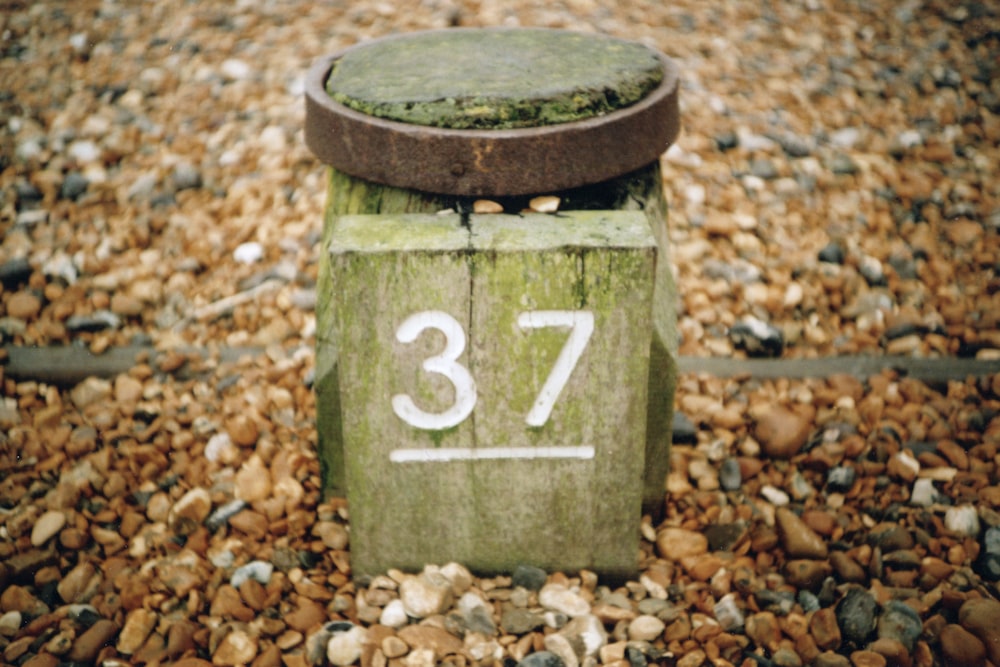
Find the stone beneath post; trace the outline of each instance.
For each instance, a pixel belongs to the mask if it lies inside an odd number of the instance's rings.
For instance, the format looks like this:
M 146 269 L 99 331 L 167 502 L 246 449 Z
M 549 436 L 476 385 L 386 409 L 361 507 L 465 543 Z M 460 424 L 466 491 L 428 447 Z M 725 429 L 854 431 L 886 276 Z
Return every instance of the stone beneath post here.
M 346 473 L 352 524 L 352 568 L 356 574 L 374 574 L 392 567 L 418 569 L 429 563 L 455 560 L 481 572 L 509 572 L 520 563 L 569 572 L 584 568 L 617 577 L 636 573 L 646 442 L 647 399 L 657 246 L 643 212 L 575 211 L 559 215 L 494 216 L 424 215 L 343 216 L 335 220 L 329 257 L 331 278 L 336 291 L 330 325 L 339 347 L 338 377 L 322 377 L 320 383 L 339 383 Z

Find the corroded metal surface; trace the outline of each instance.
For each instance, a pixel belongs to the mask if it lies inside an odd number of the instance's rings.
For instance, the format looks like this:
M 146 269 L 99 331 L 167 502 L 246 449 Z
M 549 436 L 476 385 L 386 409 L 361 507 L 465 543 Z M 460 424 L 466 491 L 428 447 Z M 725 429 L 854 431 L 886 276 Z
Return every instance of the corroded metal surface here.
M 557 191 L 607 180 L 656 161 L 679 134 L 678 71 L 669 59 L 657 53 L 664 67 L 664 78 L 658 87 L 637 103 L 606 115 L 541 127 L 489 130 L 452 129 L 426 126 L 383 119 L 355 111 L 331 99 L 325 85 L 332 67 L 345 51 L 319 59 L 307 74 L 305 139 L 308 147 L 324 162 L 351 175 L 392 186 L 462 196 L 505 196 Z

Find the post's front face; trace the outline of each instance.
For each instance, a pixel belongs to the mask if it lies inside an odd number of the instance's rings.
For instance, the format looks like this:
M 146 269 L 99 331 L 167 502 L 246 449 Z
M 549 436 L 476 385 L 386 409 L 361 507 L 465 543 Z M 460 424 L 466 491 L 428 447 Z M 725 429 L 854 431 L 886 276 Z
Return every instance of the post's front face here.
M 552 216 L 472 216 L 465 227 L 458 216 L 357 216 L 338 219 L 330 256 L 333 284 L 337 286 L 337 332 L 345 460 L 352 519 L 352 566 L 358 575 L 455 559 L 480 571 L 509 571 L 522 562 L 564 571 L 587 568 L 620 576 L 636 570 L 645 442 L 647 391 L 656 246 L 643 213 L 601 211 Z

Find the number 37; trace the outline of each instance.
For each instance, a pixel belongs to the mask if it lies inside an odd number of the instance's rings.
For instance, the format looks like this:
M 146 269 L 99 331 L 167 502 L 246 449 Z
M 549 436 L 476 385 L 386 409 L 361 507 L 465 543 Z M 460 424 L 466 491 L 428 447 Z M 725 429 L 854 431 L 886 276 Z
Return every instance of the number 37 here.
M 477 402 L 476 384 L 468 369 L 456 361 L 466 347 L 466 335 L 460 323 L 452 316 L 442 311 L 421 311 L 410 316 L 397 328 L 396 337 L 400 343 L 413 343 L 426 329 L 435 329 L 444 334 L 446 341 L 445 349 L 439 354 L 424 360 L 422 367 L 425 371 L 442 375 L 450 381 L 455 391 L 454 403 L 442 412 L 432 413 L 420 409 L 408 394 L 395 394 L 391 400 L 394 413 L 407 424 L 423 430 L 439 430 L 454 427 L 466 419 L 472 412 Z M 531 427 L 541 427 L 548 421 L 555 403 L 584 351 L 594 330 L 594 317 L 591 311 L 540 310 L 519 313 L 517 324 L 522 329 L 561 327 L 570 328 L 569 336 L 532 407 L 524 421 Z

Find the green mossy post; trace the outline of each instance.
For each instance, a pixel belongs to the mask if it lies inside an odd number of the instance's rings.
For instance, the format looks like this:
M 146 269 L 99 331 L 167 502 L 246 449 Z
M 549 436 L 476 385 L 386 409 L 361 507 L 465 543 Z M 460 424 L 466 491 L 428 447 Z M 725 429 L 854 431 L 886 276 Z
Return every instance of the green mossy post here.
M 312 69 L 307 102 L 307 142 L 330 166 L 318 289 L 316 380 L 319 450 L 325 494 L 349 497 L 352 520 L 352 568 L 360 575 L 395 567 L 418 569 L 430 561 L 457 560 L 481 571 L 507 572 L 520 562 L 567 570 L 586 568 L 622 576 L 636 571 L 639 511 L 661 512 L 669 459 L 677 348 L 675 301 L 659 156 L 676 134 L 676 71 L 659 55 L 641 45 L 601 36 L 535 29 L 464 29 L 399 36 L 355 47 Z M 561 395 L 549 424 L 524 427 L 524 396 L 537 391 L 567 334 L 546 326 L 531 332 L 531 351 L 540 340 L 547 356 L 523 365 L 526 338 L 510 320 L 525 310 L 531 290 L 548 289 L 577 303 L 537 306 L 567 311 L 592 306 L 582 295 L 598 295 L 597 284 L 620 285 L 639 285 L 632 298 L 614 289 L 615 298 L 595 309 L 595 337 L 580 363 L 590 364 L 576 399 Z M 456 393 L 447 379 L 421 368 L 419 361 L 441 353 L 442 333 L 423 333 L 413 344 L 401 345 L 392 335 L 409 314 L 438 309 L 453 313 L 470 339 L 462 358 L 483 390 L 469 419 L 448 428 L 413 428 L 387 408 L 402 382 L 415 403 L 434 413 Z M 579 445 L 580 431 L 597 438 L 595 458 L 608 472 L 602 477 L 581 460 L 466 460 L 442 462 L 444 477 L 429 463 L 388 463 L 385 447 L 460 450 L 513 442 L 540 448 Z M 523 214 L 535 193 L 560 197 L 558 215 Z M 469 214 L 476 198 L 494 199 L 508 215 L 486 217 Z M 616 345 L 607 346 L 610 311 L 628 325 Z M 634 221 L 641 220 L 654 253 L 636 240 Z M 525 503 L 509 502 L 524 485 Z M 660 127 L 665 108 L 673 127 Z M 613 226 L 627 219 L 628 233 Z M 310 111 L 325 122 L 310 124 Z M 626 349 L 629 364 L 616 363 Z
M 633 575 L 639 546 L 637 525 L 622 518 L 640 516 L 642 475 L 652 299 L 657 247 L 644 216 L 638 212 L 578 211 L 561 218 L 537 214 L 472 216 L 466 226 L 459 215 L 344 216 L 337 219 L 330 249 L 332 279 L 338 287 L 335 334 L 344 352 L 340 364 L 344 446 L 352 522 L 352 567 L 356 574 L 374 575 L 391 567 L 419 569 L 428 562 L 460 561 L 475 571 L 509 572 L 522 562 L 564 571 L 588 568 L 617 577 Z M 437 416 L 458 403 L 462 382 L 428 370 L 426 363 L 464 336 L 450 362 L 468 370 L 475 388 L 474 408 L 456 422 L 430 429 L 408 422 L 395 408 L 396 395 L 407 395 L 422 410 Z M 565 348 L 579 353 L 545 418 L 530 416 Z M 400 336 L 401 325 L 416 314 L 431 322 L 412 341 Z M 559 312 L 560 320 L 528 326 L 525 319 Z M 457 323 L 461 334 L 437 328 L 446 317 Z M 582 318 L 578 325 L 565 325 L 569 317 Z

